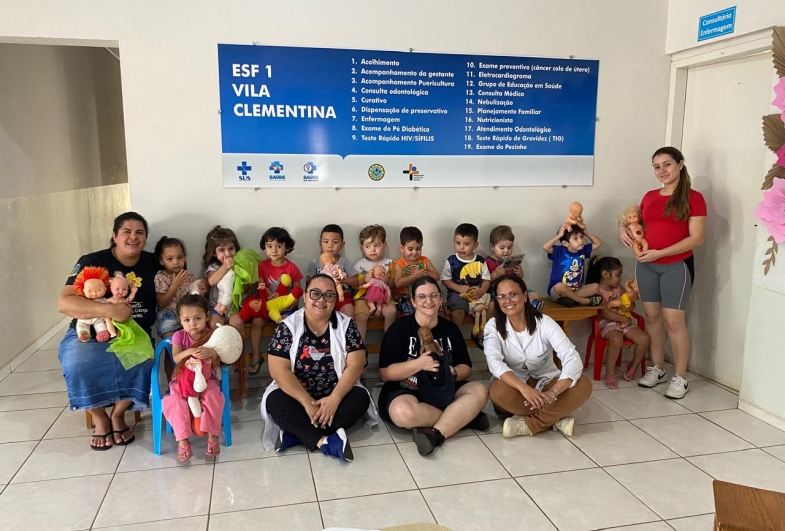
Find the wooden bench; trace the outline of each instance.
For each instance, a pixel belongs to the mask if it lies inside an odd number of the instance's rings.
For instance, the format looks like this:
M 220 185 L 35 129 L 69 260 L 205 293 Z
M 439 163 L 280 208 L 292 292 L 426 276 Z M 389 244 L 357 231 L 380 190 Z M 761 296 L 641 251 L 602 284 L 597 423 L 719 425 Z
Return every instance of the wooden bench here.
M 785 529 L 785 494 L 721 481 L 713 480 L 713 486 L 715 505 L 715 512 L 714 531 L 771 531 Z

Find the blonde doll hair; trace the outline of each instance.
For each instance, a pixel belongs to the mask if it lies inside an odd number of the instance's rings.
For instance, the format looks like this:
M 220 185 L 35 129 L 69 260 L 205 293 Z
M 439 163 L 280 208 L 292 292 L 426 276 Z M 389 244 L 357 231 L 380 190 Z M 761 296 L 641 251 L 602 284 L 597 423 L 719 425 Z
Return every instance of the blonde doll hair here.
M 636 213 L 642 221 L 642 214 L 639 205 L 631 204 L 622 210 L 618 217 L 618 221 L 620 225 L 627 226 L 627 218 L 629 214 Z

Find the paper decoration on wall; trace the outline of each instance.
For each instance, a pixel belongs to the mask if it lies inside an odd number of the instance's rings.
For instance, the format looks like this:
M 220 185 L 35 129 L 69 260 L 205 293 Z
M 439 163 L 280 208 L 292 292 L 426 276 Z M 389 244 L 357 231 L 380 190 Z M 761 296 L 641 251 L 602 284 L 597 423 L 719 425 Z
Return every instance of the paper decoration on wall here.
M 762 263 L 765 276 L 775 263 L 779 244 L 785 242 L 785 27 L 774 27 L 772 37 L 772 46 L 774 67 L 780 78 L 774 87 L 775 97 L 771 104 L 783 111 L 781 115 L 774 114 L 763 117 L 763 132 L 764 142 L 768 148 L 777 155 L 777 162 L 766 175 L 762 187 L 764 191 L 763 199 L 757 206 L 754 214 L 766 228 L 769 234 L 767 241 L 771 244 L 765 252 L 765 258 Z
M 785 77 L 785 27 L 775 27 L 773 30 L 773 61 L 775 70 L 780 77 Z

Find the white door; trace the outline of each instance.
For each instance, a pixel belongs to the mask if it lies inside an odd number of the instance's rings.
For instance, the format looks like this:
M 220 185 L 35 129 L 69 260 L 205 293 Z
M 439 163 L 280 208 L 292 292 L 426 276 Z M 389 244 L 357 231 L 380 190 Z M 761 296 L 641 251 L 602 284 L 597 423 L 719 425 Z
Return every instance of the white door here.
M 691 333 L 692 347 L 689 365 L 690 370 L 738 390 L 742 380 L 744 337 L 749 307 L 755 238 L 753 210 L 761 197 L 760 187 L 764 176 L 764 153 L 760 118 L 768 112 L 772 98 L 771 85 L 773 70 L 771 52 L 713 65 L 693 68 L 688 71 L 682 150 L 695 189 L 704 194 L 708 209 L 706 242 L 696 252 L 696 276 L 688 314 L 688 327 Z

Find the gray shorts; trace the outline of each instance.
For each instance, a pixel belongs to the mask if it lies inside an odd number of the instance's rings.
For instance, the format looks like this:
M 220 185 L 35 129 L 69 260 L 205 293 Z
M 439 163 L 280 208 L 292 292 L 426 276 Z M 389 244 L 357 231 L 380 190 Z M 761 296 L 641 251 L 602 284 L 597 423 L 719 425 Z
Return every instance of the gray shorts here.
M 642 302 L 654 302 L 661 303 L 662 308 L 670 309 L 685 310 L 691 293 L 692 281 L 691 271 L 684 260 L 670 264 L 636 263 L 636 269 L 635 274 Z
M 448 291 L 447 300 L 447 306 L 450 311 L 458 310 L 462 310 L 469 314 L 469 308 L 468 301 L 464 298 L 462 298 L 458 292 Z

